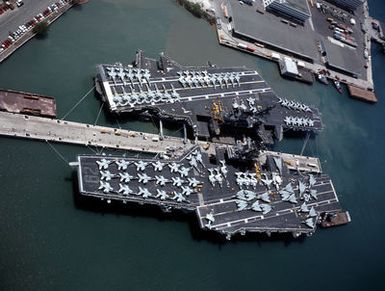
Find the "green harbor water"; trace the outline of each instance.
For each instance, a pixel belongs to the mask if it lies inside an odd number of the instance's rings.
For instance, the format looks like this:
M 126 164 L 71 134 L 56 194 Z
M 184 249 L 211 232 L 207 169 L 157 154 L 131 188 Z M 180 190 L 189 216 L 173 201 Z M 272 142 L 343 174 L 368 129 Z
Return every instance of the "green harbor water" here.
M 376 45 L 372 50 L 375 87 L 380 102 L 372 105 L 350 99 L 345 92 L 341 95 L 332 87 L 316 83 L 311 86 L 281 79 L 275 64 L 218 45 L 214 29 L 205 22 L 194 17 L 170 0 L 94 0 L 79 8 L 72 9 L 51 26 L 48 37 L 31 41 L 0 66 L 0 87 L 39 93 L 56 97 L 59 117 L 65 115 L 78 100 L 93 86 L 92 78 L 97 63 L 131 62 L 137 49 L 144 49 L 147 55 L 154 57 L 164 50 L 181 64 L 192 65 L 204 64 L 210 61 L 220 66 L 245 66 L 257 69 L 278 95 L 312 104 L 321 110 L 326 129 L 309 142 L 304 154 L 319 156 L 323 164 L 323 170 L 331 176 L 343 207 L 350 211 L 353 222 L 346 226 L 325 230 L 320 229 L 311 237 L 303 239 L 267 239 L 263 236 L 231 241 L 218 240 L 198 231 L 193 216 L 161 215 L 158 211 L 128 206 L 114 208 L 106 206 L 84 207 L 75 202 L 73 170 L 46 143 L 0 137 L 0 290 L 278 290 L 384 290 L 383 276 L 385 272 L 385 188 L 383 183 L 385 177 L 384 74 L 385 56 Z M 66 119 L 94 124 L 101 104 L 91 93 Z M 157 132 L 157 128 L 150 122 L 116 120 L 101 112 L 98 124 L 151 132 Z M 92 149 L 70 145 L 54 144 L 55 148 L 69 161 L 73 161 L 78 153 L 92 153 Z M 275 149 L 300 154 L 304 139 L 285 139 Z M 379 0 L 369 2 L 373 16 L 385 22 L 385 4 Z

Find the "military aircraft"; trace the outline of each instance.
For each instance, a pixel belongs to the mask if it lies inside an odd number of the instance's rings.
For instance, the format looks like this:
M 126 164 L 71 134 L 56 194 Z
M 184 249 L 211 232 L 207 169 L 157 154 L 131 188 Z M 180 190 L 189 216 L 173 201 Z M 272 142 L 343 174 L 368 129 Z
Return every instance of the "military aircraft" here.
M 185 181 L 183 180 L 179 177 L 172 177 L 172 181 L 174 182 L 172 182 L 174 186 L 180 187 Z
M 128 166 L 130 163 L 130 161 L 128 161 L 121 159 L 123 160 L 118 160 L 114 162 L 117 164 L 118 168 L 118 170 L 126 170 Z
M 152 163 L 152 164 L 154 168 L 154 171 L 162 171 L 163 169 L 164 164 L 159 161 L 158 161 L 154 163 Z
M 199 182 L 195 177 L 191 178 L 188 178 L 189 186 L 191 187 L 195 187 L 199 184 L 201 184 L 200 180 Z
M 147 198 L 151 196 L 152 196 L 150 192 L 149 192 L 147 188 L 145 188 L 139 187 L 139 190 L 138 195 L 144 197 L 142 198 Z
M 314 207 L 311 207 L 310 211 L 309 212 L 309 217 L 316 217 L 317 216 L 317 212 L 315 211 Z
M 123 184 L 119 184 L 119 188 L 120 187 L 118 192 L 121 193 L 123 193 L 123 195 L 128 195 L 133 193 L 133 192 L 129 187 L 128 185 Z
M 262 178 L 261 177 L 261 182 L 262 180 L 263 184 L 267 186 L 268 189 L 273 181 L 273 179 L 269 179 L 266 174 L 265 176 L 264 174 L 265 178 L 266 179 Z
M 300 195 L 304 194 L 304 193 L 306 189 L 305 184 L 301 181 L 299 179 L 299 189 Z
M 168 197 L 167 193 L 163 190 L 161 190 L 157 189 L 157 193 L 156 198 L 160 198 L 161 200 L 165 200 L 167 197 L 168 199 Z
M 261 205 L 260 206 L 258 199 L 257 201 L 253 203 L 251 207 L 252 209 L 253 210 L 259 212 L 263 211 L 262 210 Z
M 199 152 L 197 152 L 195 156 L 195 159 L 198 161 L 196 162 L 202 163 L 200 164 L 204 166 L 202 158 L 202 154 Z
M 316 184 L 316 180 L 314 176 L 315 175 L 309 174 L 309 181 L 310 187 L 314 186 Z
M 271 202 L 270 199 L 269 194 L 270 193 L 266 192 L 265 193 L 258 195 L 258 199 L 260 199 L 265 202 L 269 203 Z
M 147 184 L 152 178 L 145 173 L 142 174 L 138 173 L 139 182 L 145 184 Z
M 113 189 L 110 184 L 111 183 L 100 181 L 100 185 L 98 189 L 101 190 L 103 190 L 104 193 L 108 193 L 114 190 Z
M 171 173 L 176 172 L 180 171 L 179 170 L 180 165 L 174 162 L 173 163 L 168 165 L 170 169 L 170 171 Z
M 296 198 L 295 194 L 291 194 L 288 199 L 289 202 L 294 204 L 298 203 Z
M 268 204 L 260 204 L 260 206 L 262 209 L 262 213 L 265 214 L 269 213 L 272 209 L 272 207 Z
M 290 193 L 293 193 L 293 189 L 291 183 L 289 183 L 285 186 L 284 190 Z
M 316 201 L 318 199 L 316 193 L 317 195 L 317 190 L 313 189 L 310 190 L 310 194 Z
M 277 167 L 280 174 L 282 175 L 282 159 L 279 157 L 273 157 L 273 159 Z
M 185 186 L 181 186 L 182 190 L 182 194 L 188 196 L 194 192 L 194 190 L 189 187 Z
M 210 183 L 214 186 L 215 186 L 215 182 L 217 181 L 215 177 L 214 170 L 216 169 L 211 168 L 213 169 L 208 169 L 209 173 L 210 171 L 209 179 Z
M 166 177 L 160 176 L 155 176 L 157 186 L 158 185 L 163 186 L 167 183 L 171 181 L 170 180 L 165 178 Z
M 206 214 L 204 218 L 209 222 L 204 225 L 209 229 L 211 229 L 212 225 L 212 223 L 216 222 L 215 221 L 215 218 L 212 212 L 211 212 L 207 214 Z
M 198 166 L 196 158 L 191 156 L 190 154 L 191 158 L 189 162 L 190 165 L 195 168 L 198 169 Z
M 120 182 L 130 182 L 134 177 L 135 176 L 131 176 L 129 173 L 125 172 L 123 173 L 119 173 L 120 178 Z
M 189 172 L 191 169 L 191 168 L 186 167 L 182 166 L 179 170 L 179 172 L 182 178 L 183 177 L 187 177 Z
M 103 180 L 110 181 L 115 175 L 111 173 L 111 172 L 107 170 L 108 171 L 100 171 L 101 176 L 101 180 Z
M 281 199 L 284 201 L 288 201 L 290 197 L 291 195 L 293 195 L 288 192 L 284 190 L 282 190 L 279 192 L 281 196 Z
M 301 212 L 305 212 L 305 213 L 309 212 L 309 209 L 306 203 L 304 202 L 300 207 Z
M 181 194 L 183 193 L 175 192 L 174 193 L 174 197 L 171 199 L 178 201 L 176 202 L 181 202 L 186 201 L 186 198 Z
M 255 199 L 257 196 L 255 192 L 248 190 L 243 190 L 244 196 L 245 196 L 245 200 L 249 201 Z
M 227 167 L 224 160 L 222 160 L 220 161 L 221 167 L 220 166 L 221 173 L 222 173 L 224 177 L 226 177 L 228 172 Z
M 146 82 L 150 83 L 150 80 L 149 80 L 151 76 L 150 72 L 148 72 L 150 71 L 146 69 L 143 75 L 143 77 L 148 81 Z
M 315 220 L 314 222 L 313 218 L 309 218 L 307 219 L 306 219 L 304 223 L 310 228 L 314 228 L 315 226 Z
M 246 198 L 245 191 L 246 190 L 240 190 L 242 191 L 238 191 L 236 194 L 236 197 L 241 200 L 249 200 Z
M 247 205 L 248 205 L 246 201 L 242 200 L 236 200 L 236 204 L 239 211 L 240 209 L 240 211 L 246 209 Z
M 99 169 L 99 170 L 103 169 L 107 169 L 109 165 L 112 161 L 109 161 L 103 158 L 104 159 L 99 160 L 101 161 L 96 161 L 97 165 L 98 163 Z
M 146 166 L 149 164 L 147 162 L 139 161 L 140 162 L 135 162 L 135 164 L 137 171 L 144 171 Z

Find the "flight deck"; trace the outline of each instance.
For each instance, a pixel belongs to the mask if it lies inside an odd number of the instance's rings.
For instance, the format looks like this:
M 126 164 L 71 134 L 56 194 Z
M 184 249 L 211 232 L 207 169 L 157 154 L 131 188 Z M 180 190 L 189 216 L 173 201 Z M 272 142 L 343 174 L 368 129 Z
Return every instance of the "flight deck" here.
M 319 159 L 272 152 L 256 152 L 254 158 L 245 162 L 239 155 L 247 145 L 238 143 L 234 146 L 217 146 L 215 155 L 206 153 L 201 147 L 197 146 L 187 151 L 180 158 L 163 160 L 158 158 L 141 159 L 106 156 L 78 156 L 77 164 L 80 194 L 109 201 L 116 200 L 126 203 L 153 204 L 166 210 L 181 209 L 188 211 L 195 211 L 201 228 L 221 233 L 229 237 L 236 233 L 257 232 L 271 233 L 276 232 L 291 233 L 295 236 L 314 233 L 321 214 L 340 213 L 341 207 L 330 177 L 320 171 Z M 293 161 L 300 165 L 300 159 L 308 160 L 308 164 L 317 166 L 301 166 L 304 170 L 289 167 Z
M 274 143 L 273 139 L 281 140 L 285 131 L 318 132 L 324 127 L 317 109 L 302 103 L 278 97 L 261 77 L 256 70 L 251 70 L 243 67 L 221 68 L 212 65 L 208 66 L 182 66 L 164 54 L 157 60 L 145 57 L 143 51 L 138 51 L 135 60 L 132 64 L 124 65 L 120 63 L 111 65 L 107 64 L 98 65 L 95 81 L 97 90 L 109 107 L 110 111 L 120 115 L 135 114 L 146 116 L 151 116 L 161 119 L 184 123 L 188 125 L 194 137 L 204 140 L 208 140 L 216 137 L 229 135 L 229 128 L 236 128 L 244 134 L 247 130 L 250 137 L 259 139 L 266 143 Z

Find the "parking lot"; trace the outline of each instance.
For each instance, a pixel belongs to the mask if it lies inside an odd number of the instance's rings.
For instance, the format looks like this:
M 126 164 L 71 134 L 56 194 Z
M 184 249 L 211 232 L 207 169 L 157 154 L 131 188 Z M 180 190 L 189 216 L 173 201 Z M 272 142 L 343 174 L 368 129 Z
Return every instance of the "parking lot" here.
M 320 9 L 315 5 L 310 8 L 315 31 L 320 34 L 321 38 L 326 49 L 331 62 L 335 63 L 336 66 L 341 67 L 355 74 L 360 78 L 367 79 L 365 66 L 367 61 L 364 56 L 365 45 L 364 42 L 364 34 L 361 28 L 361 21 L 363 18 L 363 12 L 362 7 L 357 9 L 355 15 L 341 9 L 325 1 L 317 1 L 320 5 Z M 357 46 L 350 45 L 334 38 L 335 29 L 341 30 L 337 25 L 341 25 L 351 29 L 351 33 L 343 33 L 343 35 L 348 35 L 349 40 Z M 356 24 L 352 25 L 351 23 L 352 18 Z
M 0 40 L 1 47 L 0 48 L 0 63 L 11 54 L 19 47 L 27 41 L 34 36 L 33 28 L 40 23 L 46 21 L 49 25 L 52 20 L 56 18 L 62 9 L 66 9 L 68 0 L 59 0 L 58 2 L 50 4 L 48 7 L 44 7 L 42 11 L 36 15 L 32 15 L 28 20 L 22 23 L 13 30 L 8 31 L 8 35 L 4 39 Z M 23 11 L 21 10 L 24 6 L 22 1 L 18 0 L 16 6 L 12 6 L 14 4 L 5 4 L 10 8 L 9 12 L 12 17 L 12 13 L 15 16 L 22 14 Z M 15 17 L 9 19 L 15 21 Z M 12 21 L 8 21 L 8 25 L 9 23 Z M 19 9 L 16 8 L 17 5 Z
M 0 15 L 0 41 L 4 40 L 9 36 L 9 32 L 13 32 L 17 30 L 19 26 L 24 24 L 33 18 L 38 14 L 43 12 L 48 6 L 59 1 L 57 0 L 23 0 L 24 5 L 20 7 L 17 7 L 13 10 L 7 10 L 4 14 Z

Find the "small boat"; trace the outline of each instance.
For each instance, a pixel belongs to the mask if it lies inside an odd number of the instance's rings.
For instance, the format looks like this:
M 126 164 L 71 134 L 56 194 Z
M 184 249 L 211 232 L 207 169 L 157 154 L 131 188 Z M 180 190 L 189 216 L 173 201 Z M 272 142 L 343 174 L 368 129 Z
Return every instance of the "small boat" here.
M 343 90 L 340 82 L 336 80 L 334 80 L 334 84 L 338 92 L 341 93 L 343 92 Z
M 318 81 L 326 85 L 330 84 L 329 83 L 326 76 L 324 74 L 318 73 L 320 74 L 317 74 Z
M 347 210 L 346 212 L 330 213 L 321 213 L 320 217 L 321 223 L 320 221 L 321 227 L 326 228 L 333 227 L 346 224 L 351 222 L 351 218 L 349 213 Z

